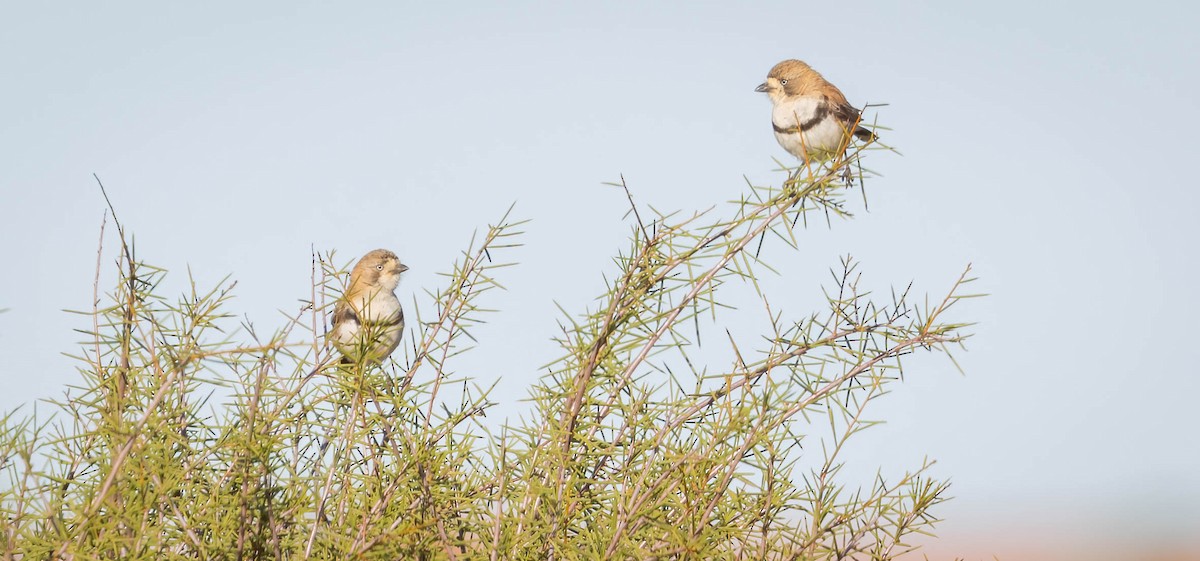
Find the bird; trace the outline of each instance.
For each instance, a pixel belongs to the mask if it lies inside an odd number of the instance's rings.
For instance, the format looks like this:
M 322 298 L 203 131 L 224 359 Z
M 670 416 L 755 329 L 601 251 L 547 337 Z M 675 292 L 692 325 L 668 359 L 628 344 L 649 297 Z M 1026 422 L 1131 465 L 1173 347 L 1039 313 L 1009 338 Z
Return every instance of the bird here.
M 861 112 L 849 104 L 843 93 L 805 62 L 791 58 L 777 64 L 769 71 L 766 81 L 756 87 L 755 91 L 767 94 L 772 103 L 772 125 L 778 144 L 805 163 L 829 159 L 848 147 L 850 135 L 867 142 L 875 140 L 877 135 L 860 125 Z
M 341 363 L 349 364 L 361 361 L 379 364 L 398 347 L 405 326 L 403 310 L 395 293 L 401 274 L 408 270 L 394 252 L 384 249 L 376 249 L 365 254 L 352 269 L 349 286 L 334 307 L 329 338 L 343 356 Z

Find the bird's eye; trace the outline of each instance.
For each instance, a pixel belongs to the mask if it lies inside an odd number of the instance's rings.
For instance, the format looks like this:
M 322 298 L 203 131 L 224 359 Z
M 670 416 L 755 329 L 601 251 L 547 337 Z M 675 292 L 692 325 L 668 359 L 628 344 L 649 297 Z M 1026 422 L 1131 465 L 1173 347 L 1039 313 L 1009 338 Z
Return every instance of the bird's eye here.
M 781 79 L 780 82 L 781 85 L 786 86 L 788 82 L 788 79 Z
M 382 271 L 384 267 L 383 264 L 378 264 L 376 268 L 377 270 Z

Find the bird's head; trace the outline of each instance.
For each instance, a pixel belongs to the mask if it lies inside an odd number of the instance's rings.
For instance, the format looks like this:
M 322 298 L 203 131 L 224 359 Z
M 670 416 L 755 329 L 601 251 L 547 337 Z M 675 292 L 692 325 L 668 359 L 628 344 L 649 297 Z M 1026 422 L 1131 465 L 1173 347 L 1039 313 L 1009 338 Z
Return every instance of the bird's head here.
M 400 262 L 399 258 L 393 252 L 383 249 L 377 249 L 369 252 L 361 258 L 352 271 L 351 276 L 351 284 L 363 283 L 367 286 L 376 286 L 391 291 L 397 287 L 402 273 L 408 270 L 407 266 Z
M 776 64 L 770 71 L 766 80 L 755 89 L 756 92 L 767 93 L 772 102 L 778 102 L 786 97 L 802 95 L 819 88 L 824 79 L 807 64 L 800 60 L 790 59 Z

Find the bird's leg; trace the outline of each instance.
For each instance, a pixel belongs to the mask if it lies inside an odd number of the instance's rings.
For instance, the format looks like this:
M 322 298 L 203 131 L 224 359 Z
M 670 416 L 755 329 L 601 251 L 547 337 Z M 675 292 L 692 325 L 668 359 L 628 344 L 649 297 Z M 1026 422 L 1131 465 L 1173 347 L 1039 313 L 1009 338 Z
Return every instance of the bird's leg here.
M 787 179 L 784 183 L 785 188 L 789 187 L 793 188 L 797 187 L 802 180 L 805 173 L 807 171 L 808 178 L 811 180 L 813 176 L 811 170 L 807 165 L 807 161 L 805 163 L 791 171 Z
M 784 183 L 785 187 L 788 186 L 793 186 L 799 181 L 802 170 L 803 169 L 798 167 L 790 172 L 788 177 Z
M 843 180 L 846 184 L 847 188 L 854 188 L 854 175 L 852 167 L 848 161 L 844 164 L 841 176 Z

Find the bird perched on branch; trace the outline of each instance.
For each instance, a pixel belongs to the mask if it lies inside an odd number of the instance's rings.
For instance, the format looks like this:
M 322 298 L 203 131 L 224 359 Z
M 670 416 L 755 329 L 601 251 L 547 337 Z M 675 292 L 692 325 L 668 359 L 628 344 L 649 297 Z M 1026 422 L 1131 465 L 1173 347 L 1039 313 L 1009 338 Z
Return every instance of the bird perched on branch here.
M 332 327 L 329 337 L 335 346 L 343 355 L 342 363 L 351 363 L 361 360 L 379 363 L 393 352 L 399 344 L 404 328 L 404 315 L 399 301 L 394 292 L 399 282 L 401 274 L 409 269 L 393 252 L 377 248 L 363 256 L 352 269 L 349 287 L 335 306 L 332 319 Z
M 756 87 L 755 91 L 766 93 L 773 104 L 772 123 L 776 139 L 784 149 L 806 163 L 830 158 L 845 150 L 852 135 L 864 141 L 871 141 L 877 137 L 869 130 L 860 126 L 861 112 L 849 104 L 841 91 L 803 61 L 790 59 L 776 64 L 770 71 L 765 82 Z

